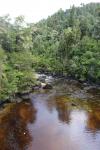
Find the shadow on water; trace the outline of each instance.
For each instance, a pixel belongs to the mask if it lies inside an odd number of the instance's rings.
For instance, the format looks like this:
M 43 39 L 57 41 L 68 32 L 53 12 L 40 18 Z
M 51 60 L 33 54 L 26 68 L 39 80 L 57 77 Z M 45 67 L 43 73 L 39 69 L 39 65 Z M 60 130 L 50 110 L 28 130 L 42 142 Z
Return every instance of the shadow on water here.
M 98 109 L 98 105 L 96 108 L 91 108 L 93 109 L 89 112 L 88 113 L 87 126 L 88 129 L 93 131 L 94 132 L 98 131 L 96 130 L 100 131 L 100 106 Z
M 2 114 L 1 113 L 0 122 L 0 150 L 25 150 L 32 140 L 32 138 L 29 133 L 29 131 L 27 125 L 29 123 L 30 123 L 34 124 L 36 117 L 36 111 L 34 107 L 34 106 L 29 103 L 20 103 L 12 106 L 10 106 L 9 110 L 6 110 L 6 115 L 2 116 Z

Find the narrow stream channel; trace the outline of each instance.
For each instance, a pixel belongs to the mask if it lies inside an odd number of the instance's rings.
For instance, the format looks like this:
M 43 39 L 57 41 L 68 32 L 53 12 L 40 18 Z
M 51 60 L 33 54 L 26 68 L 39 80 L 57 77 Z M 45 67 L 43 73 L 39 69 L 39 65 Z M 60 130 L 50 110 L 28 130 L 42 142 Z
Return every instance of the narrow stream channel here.
M 30 100 L 27 102 L 22 102 L 15 104 L 11 104 L 6 107 L 3 111 L 0 111 L 0 150 L 100 150 L 100 97 L 99 92 L 94 91 L 90 91 L 86 92 L 87 87 L 80 86 L 75 83 L 70 83 L 66 82 L 62 81 L 57 84 L 53 90 L 45 91 L 47 90 L 41 90 L 40 92 L 36 92 L 30 95 Z

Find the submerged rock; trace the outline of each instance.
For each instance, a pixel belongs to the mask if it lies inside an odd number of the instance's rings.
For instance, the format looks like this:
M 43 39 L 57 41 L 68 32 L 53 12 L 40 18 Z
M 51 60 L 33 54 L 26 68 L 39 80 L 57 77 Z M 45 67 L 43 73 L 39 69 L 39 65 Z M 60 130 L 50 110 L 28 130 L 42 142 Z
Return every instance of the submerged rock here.
M 73 106 L 78 106 L 74 103 L 70 104 Z

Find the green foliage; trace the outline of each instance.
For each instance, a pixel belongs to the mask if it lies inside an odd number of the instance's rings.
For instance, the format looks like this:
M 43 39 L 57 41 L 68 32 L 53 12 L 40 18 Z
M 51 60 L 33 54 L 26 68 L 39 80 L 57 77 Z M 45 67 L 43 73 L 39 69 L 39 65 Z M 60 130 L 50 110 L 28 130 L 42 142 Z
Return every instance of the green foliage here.
M 45 20 L 42 20 L 36 24 L 26 24 L 23 16 L 18 16 L 13 24 L 10 23 L 9 15 L 0 17 L 0 99 L 9 97 L 9 95 L 13 95 L 17 92 L 22 92 L 30 89 L 35 84 L 34 71 L 44 72 L 48 72 L 54 74 L 65 75 L 73 77 L 78 79 L 85 80 L 94 81 L 92 82 L 100 83 L 100 3 L 92 3 L 85 5 L 80 6 L 82 7 L 77 7 L 73 6 L 73 7 L 65 11 L 61 10 L 61 9 L 56 13 Z
M 95 82 L 100 83 L 100 59 L 99 61 L 100 55 L 100 47 L 99 30 L 100 14 L 99 16 L 100 5 L 99 3 L 95 4 L 91 3 L 77 8 L 73 6 L 73 7 L 65 12 L 61 10 L 56 13 L 52 16 L 50 17 L 46 20 L 41 21 L 34 26 L 37 27 L 37 34 L 35 34 L 33 41 L 33 47 L 32 51 L 34 56 L 38 57 L 39 62 L 37 63 L 38 65 L 38 70 L 46 71 L 54 73 L 64 74 L 83 80 L 89 80 Z
M 14 25 L 10 28 L 8 28 L 4 26 L 4 28 L 0 33 L 0 43 L 2 48 L 0 48 L 0 99 L 8 98 L 10 95 L 14 95 L 17 92 L 29 91 L 36 81 L 35 81 L 33 65 L 34 60 L 30 50 L 31 44 L 32 43 L 30 39 L 31 38 L 30 33 L 30 31 L 28 34 L 28 28 L 26 29 L 25 27 L 24 30 L 21 24 L 20 26 L 20 20 L 19 22 L 20 16 L 18 19 L 17 17 L 18 27 L 16 24 Z M 3 29 L 3 26 L 2 27 Z

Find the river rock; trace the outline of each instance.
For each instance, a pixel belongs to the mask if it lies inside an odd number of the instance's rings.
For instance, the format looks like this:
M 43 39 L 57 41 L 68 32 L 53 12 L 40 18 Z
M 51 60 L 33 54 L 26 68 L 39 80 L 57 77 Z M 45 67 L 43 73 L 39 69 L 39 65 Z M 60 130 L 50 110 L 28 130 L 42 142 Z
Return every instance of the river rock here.
M 46 85 L 42 88 L 45 89 L 52 89 L 53 88 L 51 84 L 44 84 Z
M 47 75 L 42 74 L 38 76 L 38 80 L 41 82 L 45 82 L 46 76 Z
M 53 81 L 53 77 L 51 76 L 47 76 L 45 80 L 46 83 L 51 84 Z
M 44 88 L 46 85 L 46 83 L 42 83 L 41 81 L 41 88 Z

